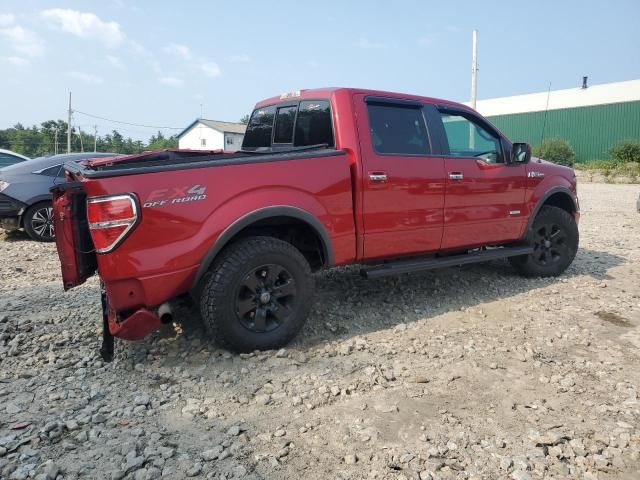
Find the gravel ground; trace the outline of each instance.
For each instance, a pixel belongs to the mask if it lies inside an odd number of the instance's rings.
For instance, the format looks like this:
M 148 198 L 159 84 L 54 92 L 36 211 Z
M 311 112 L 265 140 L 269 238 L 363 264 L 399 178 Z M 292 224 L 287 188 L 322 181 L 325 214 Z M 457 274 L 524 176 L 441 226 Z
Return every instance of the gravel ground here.
M 162 478 L 320 478 L 437 479 L 640 478 L 640 217 L 635 207 L 640 185 L 585 184 L 580 187 L 582 205 L 581 248 L 572 267 L 557 279 L 522 279 L 504 261 L 443 271 L 370 281 L 361 279 L 355 266 L 318 274 L 318 297 L 307 325 L 294 343 L 284 350 L 243 355 L 230 354 L 206 340 L 195 311 L 187 305 L 176 310 L 177 322 L 138 343 L 116 342 L 116 361 L 107 365 L 99 359 L 100 305 L 96 278 L 67 293 L 62 291 L 54 245 L 33 243 L 20 234 L 0 236 L 0 473 L 2 479 L 130 478 L 135 480 Z

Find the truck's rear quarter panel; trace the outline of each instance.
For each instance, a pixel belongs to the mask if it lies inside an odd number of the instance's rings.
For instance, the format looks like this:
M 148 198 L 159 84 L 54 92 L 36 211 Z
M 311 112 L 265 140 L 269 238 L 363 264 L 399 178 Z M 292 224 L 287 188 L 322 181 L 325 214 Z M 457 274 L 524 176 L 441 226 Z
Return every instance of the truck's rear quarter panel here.
M 223 231 L 243 216 L 265 207 L 285 205 L 299 208 L 310 213 L 323 224 L 331 240 L 336 264 L 348 263 L 355 258 L 355 233 L 349 163 L 346 154 L 337 151 L 335 155 L 278 161 L 256 161 L 252 163 L 222 165 L 100 178 L 85 178 L 83 183 L 89 197 L 133 192 L 139 199 L 141 220 L 138 225 L 120 246 L 110 253 L 98 255 L 98 267 L 113 306 L 117 310 L 157 305 L 189 290 L 192 286 L 201 261 Z M 173 198 L 182 198 L 190 189 L 197 192 L 203 186 L 205 198 L 173 203 Z M 187 193 L 187 197 L 199 197 Z

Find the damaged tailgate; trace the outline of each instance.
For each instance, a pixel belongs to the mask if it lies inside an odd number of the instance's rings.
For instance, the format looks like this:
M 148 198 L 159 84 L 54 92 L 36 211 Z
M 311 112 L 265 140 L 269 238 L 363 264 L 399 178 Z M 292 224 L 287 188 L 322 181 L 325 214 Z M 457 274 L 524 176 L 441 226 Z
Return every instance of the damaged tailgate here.
M 51 187 L 53 202 L 55 237 L 60 262 L 64 288 L 66 290 L 83 283 L 96 272 L 97 266 L 96 254 L 89 231 L 86 210 L 86 194 L 80 182 L 68 182 Z

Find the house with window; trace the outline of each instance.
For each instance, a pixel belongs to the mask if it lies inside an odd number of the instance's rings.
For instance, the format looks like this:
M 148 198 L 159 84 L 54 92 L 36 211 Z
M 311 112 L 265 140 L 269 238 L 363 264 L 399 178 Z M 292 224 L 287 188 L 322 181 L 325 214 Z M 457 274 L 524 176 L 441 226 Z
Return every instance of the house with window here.
M 199 118 L 195 120 L 177 136 L 180 149 L 203 150 L 214 150 L 221 149 L 231 151 L 236 151 L 241 148 L 243 141 L 246 125 L 240 123 L 228 122 Z

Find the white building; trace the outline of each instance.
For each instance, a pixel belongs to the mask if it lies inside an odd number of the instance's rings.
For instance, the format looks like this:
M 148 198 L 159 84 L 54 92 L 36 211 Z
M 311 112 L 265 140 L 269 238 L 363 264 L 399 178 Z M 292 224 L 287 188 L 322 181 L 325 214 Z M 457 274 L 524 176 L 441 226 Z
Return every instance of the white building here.
M 239 123 L 227 122 L 204 119 L 196 119 L 177 136 L 180 149 L 203 150 L 214 150 L 221 149 L 231 151 L 235 151 L 240 149 L 243 141 L 246 125 Z

